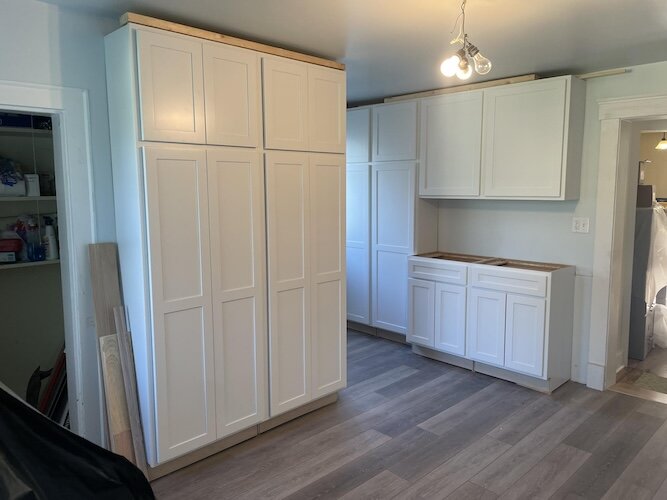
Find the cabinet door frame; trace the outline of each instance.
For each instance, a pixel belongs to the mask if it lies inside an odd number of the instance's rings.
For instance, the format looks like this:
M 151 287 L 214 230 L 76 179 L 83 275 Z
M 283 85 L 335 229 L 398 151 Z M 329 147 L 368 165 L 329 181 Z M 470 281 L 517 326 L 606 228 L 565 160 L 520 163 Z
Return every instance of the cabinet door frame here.
M 455 197 L 478 197 L 480 193 L 483 90 L 453 94 L 436 96 L 422 100 L 420 106 L 421 125 L 419 134 L 421 155 L 419 183 L 419 196 L 444 198 Z M 431 175 L 445 170 L 459 171 L 468 176 L 465 185 L 429 184 Z M 461 134 L 454 140 L 450 153 L 445 146 L 444 155 L 464 155 L 464 159 L 460 157 L 448 160 L 436 156 L 430 145 L 433 141 L 435 149 L 452 134 Z M 435 118 L 454 122 L 445 131 L 440 126 L 436 127 L 432 122 Z M 460 111 L 462 105 L 464 110 Z
M 466 326 L 467 304 L 467 287 L 462 285 L 456 285 L 438 282 L 435 286 L 435 294 L 434 298 L 435 306 L 435 319 L 434 346 L 437 350 L 461 356 L 466 356 Z M 453 319 L 443 318 L 442 298 L 443 294 L 450 294 L 456 297 L 456 315 Z M 446 342 L 443 338 L 443 326 L 445 322 L 452 322 L 451 328 L 454 334 L 454 342 Z
M 352 108 L 347 110 L 346 130 L 346 161 L 349 163 L 369 163 L 371 160 L 371 123 L 372 107 L 364 106 L 366 107 Z M 350 147 L 355 143 L 359 147 Z
M 157 457 L 158 463 L 177 457 L 216 440 L 215 418 L 216 410 L 214 377 L 214 343 L 212 326 L 209 231 L 206 154 L 204 148 L 194 147 L 144 146 L 142 150 L 144 163 L 144 182 L 146 193 L 146 215 L 150 270 L 153 347 L 155 408 Z M 201 294 L 169 299 L 163 296 L 165 268 L 163 264 L 163 237 L 159 197 L 158 162 L 161 159 L 193 161 L 197 163 L 197 208 L 201 274 L 200 278 Z M 174 429 L 170 423 L 170 409 L 174 407 L 168 399 L 170 376 L 171 369 L 167 365 L 167 339 L 165 327 L 165 317 L 170 314 L 188 311 L 201 308 L 203 340 L 202 353 L 204 366 L 191 366 L 192 370 L 203 370 L 205 408 L 199 409 L 204 413 L 200 416 L 205 422 L 206 431 L 183 441 L 172 444 L 169 432 Z M 182 401 L 179 406 L 187 403 Z
M 468 291 L 468 300 L 466 346 L 467 357 L 473 360 L 500 367 L 504 366 L 506 299 L 506 294 L 502 292 L 470 287 Z M 498 304 L 495 318 L 483 318 L 484 322 L 492 324 L 493 331 L 483 331 L 479 315 L 479 299 L 495 300 Z M 481 334 L 494 338 L 495 346 L 492 352 L 480 352 L 478 340 Z
M 408 278 L 408 325 L 406 339 L 408 342 L 422 345 L 427 347 L 434 348 L 435 344 L 435 283 L 431 281 Z M 426 298 L 418 308 L 416 302 L 417 298 L 415 291 L 417 289 L 421 289 L 426 291 Z M 418 322 L 420 322 L 418 316 L 422 316 L 421 321 L 425 325 L 423 329 L 418 328 Z
M 259 147 L 259 137 L 261 122 L 261 108 L 260 101 L 261 97 L 260 80 L 260 57 L 256 52 L 219 43 L 212 42 L 203 44 L 203 63 L 206 117 L 206 144 L 245 147 Z M 245 68 L 246 82 L 245 81 L 247 104 L 243 109 L 247 126 L 247 130 L 234 133 L 226 133 L 221 129 L 219 115 L 225 115 L 224 111 L 218 109 L 215 74 L 213 68 L 216 59 L 225 60 L 229 62 L 241 65 Z
M 262 57 L 262 76 L 264 123 L 264 148 L 274 150 L 301 151 L 308 151 L 308 70 L 306 64 L 278 57 Z M 290 73 L 298 79 L 300 87 L 296 105 L 299 107 L 292 113 L 298 121 L 294 137 L 280 136 L 279 126 L 276 122 L 281 116 L 280 110 L 275 109 L 278 100 L 276 93 L 280 90 L 275 80 L 275 72 Z
M 545 334 L 546 302 L 544 298 L 507 294 L 505 338 L 505 367 L 511 370 L 542 378 L 544 374 Z M 515 359 L 512 357 L 516 334 L 527 334 L 534 340 L 533 350 L 531 355 L 532 361 Z M 515 305 L 527 306 L 535 309 L 535 324 L 530 328 L 531 332 L 518 332 L 516 329 L 524 325 L 518 325 L 515 314 Z
M 308 80 L 308 150 L 312 152 L 331 153 L 345 153 L 346 143 L 346 73 L 342 71 L 309 64 L 307 68 Z M 317 93 L 317 85 L 318 81 L 334 86 L 335 97 L 333 101 Z M 332 130 L 324 130 L 323 122 L 328 124 L 329 120 L 336 122 Z
M 136 29 L 137 69 L 138 85 L 141 90 L 139 94 L 139 103 L 140 113 L 139 120 L 141 140 L 159 142 L 204 144 L 206 140 L 203 71 L 203 55 L 202 42 L 194 38 L 171 34 L 164 34 L 150 30 Z M 151 47 L 158 44 L 170 50 L 187 53 L 191 56 L 192 71 L 190 79 L 192 83 L 192 115 L 193 127 L 192 131 L 160 129 L 154 122 L 154 117 L 156 113 L 156 97 L 153 92 L 154 75 L 151 69 L 152 61 Z
M 311 365 L 312 361 L 311 324 L 311 279 L 309 266 L 310 258 L 310 217 L 309 210 L 310 202 L 309 159 L 307 153 L 273 151 L 265 153 L 265 161 L 268 265 L 269 339 L 270 415 L 275 416 L 311 401 L 312 387 Z M 301 209 L 302 213 L 301 229 L 302 247 L 301 275 L 293 278 L 280 279 L 279 252 L 278 239 L 279 235 L 278 208 L 279 193 L 276 184 L 277 173 L 281 163 L 285 165 L 300 165 L 302 169 L 301 185 L 302 193 Z M 281 377 L 281 369 L 279 355 L 282 341 L 279 320 L 279 294 L 301 289 L 303 313 L 301 320 L 302 330 L 300 362 L 303 366 L 300 394 L 283 400 L 278 390 Z
M 417 130 L 418 122 L 418 102 L 413 100 L 395 103 L 381 104 L 373 106 L 372 123 L 372 162 L 418 160 Z M 396 142 L 384 134 L 385 129 L 390 136 L 406 136 L 408 140 L 406 148 L 399 152 L 388 151 L 382 146 L 387 142 L 391 143 Z M 398 110 L 402 112 L 401 123 L 393 123 L 386 116 L 389 112 Z
M 231 148 L 207 148 L 207 157 L 211 258 L 211 271 L 215 359 L 217 439 L 222 438 L 265 420 L 268 413 L 268 399 L 267 378 L 268 371 L 266 309 L 267 292 L 265 264 L 264 175 L 261 154 L 255 150 Z M 243 328 L 225 331 L 226 318 L 222 316 L 224 306 L 248 301 L 252 301 L 254 314 L 248 326 L 252 332 L 252 358 L 248 364 L 254 366 L 253 381 L 240 380 L 232 374 L 227 377 L 228 354 L 225 350 L 226 345 L 242 332 L 246 333 Z M 221 212 L 225 200 L 219 190 L 219 169 L 232 169 L 247 164 L 248 184 L 233 186 L 239 196 L 243 196 L 249 213 L 250 223 L 226 232 L 223 223 L 239 224 L 233 220 L 239 217 L 239 211 L 235 211 L 228 220 Z M 248 253 L 250 263 L 248 281 L 242 284 L 237 282 L 235 286 L 225 285 L 225 273 L 234 262 L 223 262 L 223 245 L 250 245 Z M 226 390 L 233 386 L 236 391 L 240 384 L 250 384 L 244 394 L 251 398 L 254 392 L 254 410 L 244 415 L 233 414 L 239 405 L 226 398 L 233 398 L 232 391 Z M 231 238 L 233 234 L 247 230 L 248 239 L 244 241 L 237 237 Z

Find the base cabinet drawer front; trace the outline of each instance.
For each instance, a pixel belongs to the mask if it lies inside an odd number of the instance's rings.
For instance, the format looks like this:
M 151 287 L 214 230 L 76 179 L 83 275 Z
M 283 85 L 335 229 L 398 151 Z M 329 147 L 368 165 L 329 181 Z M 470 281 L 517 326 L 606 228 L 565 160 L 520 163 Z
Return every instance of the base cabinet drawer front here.
M 505 293 L 474 288 L 470 288 L 468 299 L 467 330 L 467 355 L 471 359 L 498 366 L 504 366 L 505 330 L 505 317 L 506 297 Z
M 489 266 L 480 265 L 478 266 L 471 266 L 470 273 L 470 284 L 473 286 L 509 292 L 545 297 L 548 284 L 548 274 L 518 269 L 496 268 Z
M 506 306 L 505 349 L 505 368 L 539 377 L 543 377 L 544 357 L 545 322 L 545 299 L 508 294 Z
M 465 356 L 466 326 L 466 303 L 467 291 L 465 286 L 435 283 L 435 320 L 434 345 L 435 349 L 457 355 Z
M 434 309 L 435 285 L 433 282 L 415 279 L 408 279 L 408 293 L 409 313 L 407 337 L 408 342 L 415 343 L 430 347 L 434 347 Z
M 466 264 L 428 258 L 415 258 L 413 257 L 409 259 L 409 276 L 413 278 L 462 285 L 467 285 L 468 270 Z

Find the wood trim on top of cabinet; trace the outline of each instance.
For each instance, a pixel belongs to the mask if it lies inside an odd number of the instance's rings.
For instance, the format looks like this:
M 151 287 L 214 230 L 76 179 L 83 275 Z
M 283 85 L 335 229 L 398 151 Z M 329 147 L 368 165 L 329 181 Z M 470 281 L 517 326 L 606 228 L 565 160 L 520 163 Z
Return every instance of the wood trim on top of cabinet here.
M 231 36 L 194 27 L 151 17 L 131 12 L 127 12 L 120 17 L 120 22 L 121 26 L 130 23 L 141 25 L 181 34 L 191 36 L 224 44 L 249 49 L 254 51 L 273 55 L 339 70 L 344 70 L 345 66 L 343 63 L 293 51 Z
M 136 39 L 137 73 L 138 77 L 140 117 L 140 139 L 146 141 L 204 144 L 206 140 L 205 123 L 202 42 L 150 31 L 137 29 L 135 33 Z

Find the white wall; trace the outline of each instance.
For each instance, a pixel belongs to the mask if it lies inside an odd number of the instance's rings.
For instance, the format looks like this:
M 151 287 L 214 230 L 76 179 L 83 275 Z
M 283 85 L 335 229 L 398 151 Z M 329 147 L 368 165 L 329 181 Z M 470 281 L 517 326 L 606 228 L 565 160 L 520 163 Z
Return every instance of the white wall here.
M 593 259 L 600 126 L 597 101 L 603 99 L 654 94 L 667 94 L 667 62 L 631 67 L 631 72 L 621 75 L 592 79 L 587 82 L 586 112 L 582 164 L 581 192 L 579 201 L 564 202 L 444 200 L 440 202 L 439 249 L 443 250 L 513 258 L 572 264 L 577 266 L 575 302 L 575 324 L 573 354 L 573 378 L 585 383 L 587 370 Z M 590 234 L 571 233 L 572 216 L 590 217 Z
M 34 0 L 0 0 L 0 10 L 3 20 L 0 35 L 0 80 L 4 80 L 80 88 L 88 91 L 90 111 L 92 157 L 94 176 L 94 193 L 98 238 L 101 242 L 115 239 L 109 134 L 106 90 L 103 36 L 118 27 L 118 20 L 84 13 Z

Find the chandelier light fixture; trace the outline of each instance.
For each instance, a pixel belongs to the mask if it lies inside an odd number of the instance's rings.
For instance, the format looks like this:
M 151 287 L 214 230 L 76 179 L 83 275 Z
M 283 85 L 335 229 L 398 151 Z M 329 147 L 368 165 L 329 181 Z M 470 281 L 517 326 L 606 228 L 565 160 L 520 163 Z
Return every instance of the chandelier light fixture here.
M 483 75 L 489 73 L 492 67 L 491 61 L 482 55 L 477 47 L 468 40 L 468 36 L 465 31 L 465 9 L 467 0 L 463 0 L 461 6 L 461 13 L 455 24 L 461 19 L 461 26 L 458 36 L 451 41 L 449 45 L 461 45 L 460 49 L 453 55 L 442 62 L 440 69 L 443 75 L 447 77 L 457 76 L 461 80 L 466 80 L 470 78 L 474 69 L 478 74 Z
M 663 137 L 658 143 L 655 147 L 656 150 L 667 150 L 667 139 L 665 135 L 665 132 L 663 132 Z

